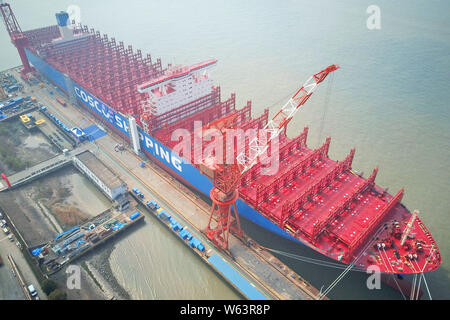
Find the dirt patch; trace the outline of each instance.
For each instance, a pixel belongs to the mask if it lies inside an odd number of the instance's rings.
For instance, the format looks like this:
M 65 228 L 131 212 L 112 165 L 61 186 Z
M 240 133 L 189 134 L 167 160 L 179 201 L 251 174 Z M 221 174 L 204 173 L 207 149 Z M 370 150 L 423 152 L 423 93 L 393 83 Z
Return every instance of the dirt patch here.
M 87 216 L 77 208 L 72 205 L 68 205 L 61 203 L 57 203 L 52 206 L 52 210 L 56 217 L 63 225 L 68 226 L 73 226 L 81 224 L 87 220 L 89 220 Z
M 26 130 L 19 120 L 15 119 L 0 123 L 0 169 L 8 175 L 18 172 L 36 164 L 51 158 L 58 154 L 58 150 L 52 145 L 48 141 L 40 132 Z
M 25 160 L 21 160 L 18 156 L 18 151 L 17 146 L 21 144 L 20 136 L 23 136 L 27 134 L 26 130 L 20 128 L 19 124 L 12 122 L 3 122 L 0 126 L 0 137 L 2 137 L 2 142 L 0 145 L 0 160 L 2 164 L 2 168 L 5 172 L 9 174 L 13 172 L 17 172 L 26 168 L 31 162 Z
M 69 228 L 80 224 L 86 221 L 90 217 L 72 204 L 67 203 L 66 200 L 71 194 L 70 188 L 60 185 L 55 185 L 52 183 L 49 184 L 37 186 L 37 191 L 35 199 L 40 201 L 44 206 L 52 212 L 63 229 Z
M 109 201 L 104 202 L 100 199 L 104 197 L 88 180 L 72 167 L 68 167 L 51 174 L 41 181 L 32 182 L 33 189 L 32 190 L 34 200 L 41 203 L 54 217 L 63 230 L 82 224 L 90 218 L 97 215 L 110 207 Z
M 65 203 L 65 199 L 70 195 L 70 189 L 61 185 L 52 183 L 55 181 L 50 181 L 46 184 L 40 183 L 35 183 L 33 190 L 32 188 L 33 199 L 41 204 L 54 215 L 59 224 L 63 229 L 71 227 L 83 222 L 87 217 L 78 209 L 72 205 Z

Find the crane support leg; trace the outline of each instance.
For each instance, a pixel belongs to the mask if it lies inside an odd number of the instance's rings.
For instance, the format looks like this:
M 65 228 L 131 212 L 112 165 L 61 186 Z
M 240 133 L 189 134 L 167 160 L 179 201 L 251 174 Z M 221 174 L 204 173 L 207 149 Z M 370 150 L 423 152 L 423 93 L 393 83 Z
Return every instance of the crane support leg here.
M 243 235 L 240 224 L 239 216 L 237 212 L 236 201 L 238 199 L 239 195 L 237 191 L 232 194 L 231 197 L 227 197 L 227 199 L 219 199 L 221 192 L 214 187 L 209 194 L 213 203 L 212 203 L 208 225 L 205 231 L 208 238 L 216 244 L 220 248 L 224 250 L 228 250 L 229 236 L 230 232 L 239 236 Z M 214 215 L 217 219 L 217 224 L 214 229 L 211 224 Z M 232 211 L 232 207 L 235 214 L 233 218 Z

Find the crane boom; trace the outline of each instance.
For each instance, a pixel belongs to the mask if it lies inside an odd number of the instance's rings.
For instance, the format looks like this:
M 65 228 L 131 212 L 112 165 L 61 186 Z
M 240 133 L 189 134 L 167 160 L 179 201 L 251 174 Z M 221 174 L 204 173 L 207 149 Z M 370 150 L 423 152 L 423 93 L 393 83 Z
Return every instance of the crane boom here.
M 270 134 L 269 139 L 262 140 L 261 137 L 254 137 L 249 143 L 249 154 L 247 157 L 245 150 L 240 153 L 236 158 L 237 162 L 241 167 L 241 174 L 243 174 L 250 169 L 256 164 L 258 157 L 262 155 L 268 148 L 272 140 L 279 136 L 298 110 L 303 106 L 313 93 L 319 83 L 320 84 L 326 77 L 330 73 L 340 68 L 336 65 L 331 65 L 310 77 L 305 83 L 287 102 L 281 109 L 267 124 L 263 129 L 263 132 L 269 132 Z

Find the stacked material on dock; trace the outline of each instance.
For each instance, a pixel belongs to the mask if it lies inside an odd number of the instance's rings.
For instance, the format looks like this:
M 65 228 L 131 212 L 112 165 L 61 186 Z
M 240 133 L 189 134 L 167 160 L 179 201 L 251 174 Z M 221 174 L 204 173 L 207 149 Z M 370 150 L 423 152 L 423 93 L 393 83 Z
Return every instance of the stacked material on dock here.
M 133 220 L 140 216 L 141 213 L 140 212 L 136 212 L 130 216 L 130 220 Z
M 171 217 L 171 215 L 166 212 L 167 211 L 161 210 L 158 214 L 158 218 L 163 219 L 169 220 Z
M 203 252 L 205 249 L 204 245 L 203 244 L 201 241 L 194 237 L 192 237 L 189 243 L 191 247 L 194 247 Z
M 185 229 L 184 229 L 179 232 L 179 236 L 184 240 L 186 240 L 190 241 L 193 237 L 191 233 L 190 233 Z
M 83 232 L 78 232 L 71 236 L 63 242 L 62 246 L 63 248 L 74 241 L 75 241 L 84 236 L 86 234 Z
M 62 237 L 65 236 L 69 235 L 70 234 L 75 231 L 79 230 L 80 228 L 81 227 L 77 226 L 69 230 L 65 231 L 64 232 L 60 234 L 55 237 L 55 240 L 57 240 Z
M 169 217 L 170 224 L 171 222 L 171 227 L 173 231 L 183 230 L 183 226 L 175 219 L 172 216 L 170 219 Z
M 64 265 L 75 258 L 93 248 L 97 245 L 141 220 L 145 218 L 139 211 L 132 214 L 116 211 L 110 211 L 108 210 L 96 217 L 84 223 L 83 225 L 74 227 L 57 235 L 55 239 L 38 248 L 33 248 L 32 253 L 38 260 L 43 271 L 47 273 L 52 273 L 57 271 Z

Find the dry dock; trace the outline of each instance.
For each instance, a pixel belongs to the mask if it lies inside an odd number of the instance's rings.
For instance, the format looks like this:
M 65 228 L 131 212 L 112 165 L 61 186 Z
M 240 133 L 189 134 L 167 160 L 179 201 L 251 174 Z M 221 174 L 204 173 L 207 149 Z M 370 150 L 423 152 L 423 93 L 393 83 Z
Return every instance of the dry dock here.
M 251 240 L 244 242 L 234 236 L 230 236 L 229 255 L 219 251 L 201 232 L 207 224 L 209 207 L 203 200 L 158 167 L 148 162 L 145 168 L 141 167 L 141 162 L 147 160 L 139 157 L 127 149 L 121 152 L 115 151 L 115 147 L 119 142 L 127 146 L 128 143 L 113 133 L 104 125 L 85 110 L 70 103 L 65 107 L 57 103 L 55 96 L 49 93 L 51 86 L 46 85 L 41 88 L 34 86 L 30 87 L 25 84 L 24 88 L 25 92 L 32 90 L 37 99 L 47 106 L 48 110 L 60 119 L 68 126 L 78 127 L 81 123 L 85 126 L 96 124 L 100 124 L 107 130 L 107 135 L 92 142 L 84 142 L 85 146 L 93 151 L 99 159 L 115 172 L 129 187 L 137 187 L 144 196 L 145 201 L 141 199 L 143 205 L 150 200 L 154 200 L 179 223 L 182 228 L 204 245 L 204 251 L 199 250 L 197 246 L 192 247 L 190 243 L 179 234 L 180 230 L 173 230 L 177 237 L 188 245 L 201 258 L 213 268 L 229 283 L 248 299 L 286 299 L 290 300 L 299 299 L 316 299 L 318 291 L 271 254 L 261 248 Z M 173 223 L 159 219 L 155 210 L 147 209 L 152 214 L 169 228 L 173 228 Z M 16 72 L 11 72 L 17 76 Z

